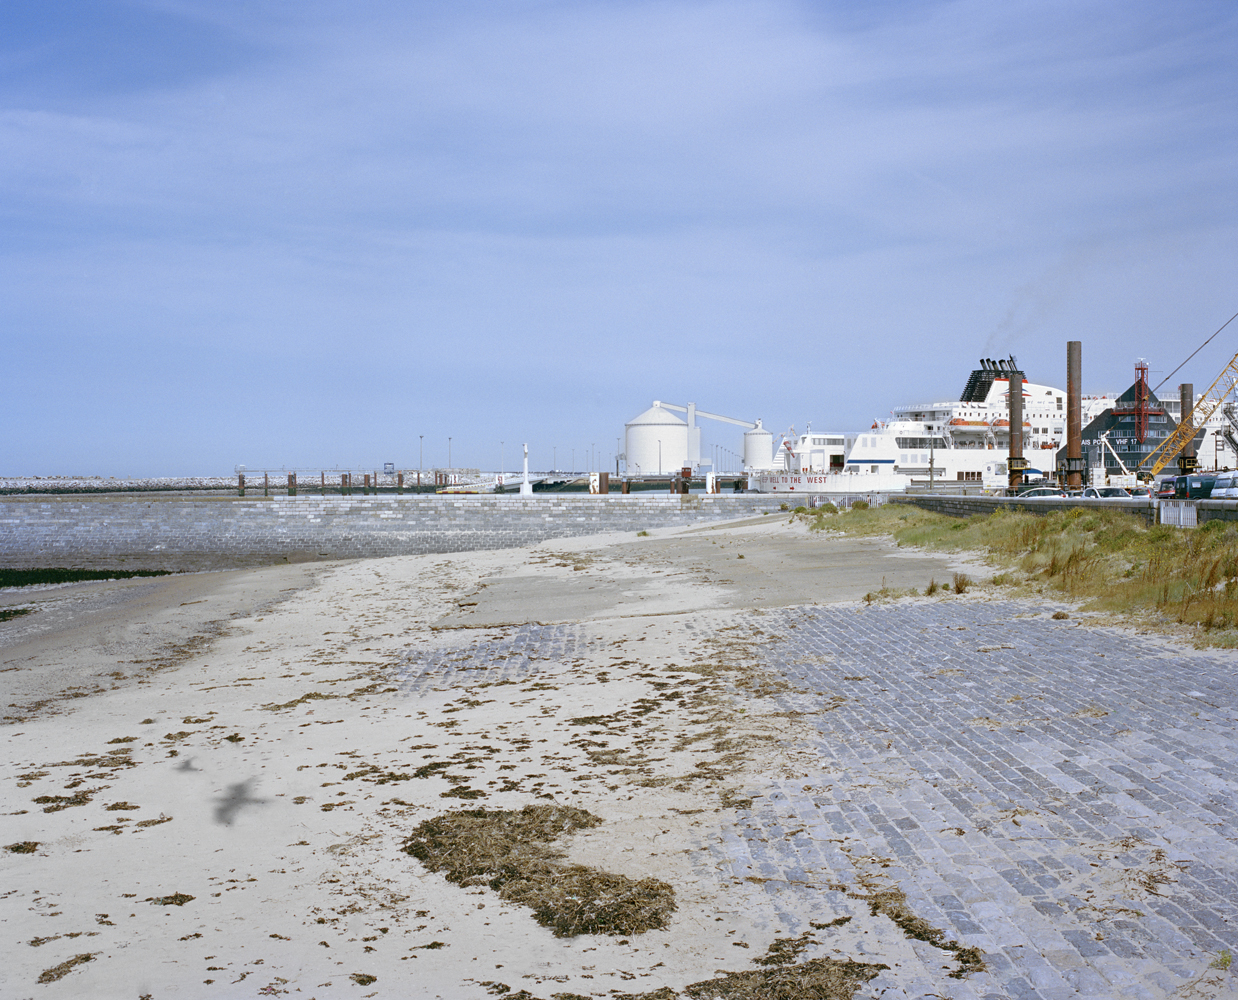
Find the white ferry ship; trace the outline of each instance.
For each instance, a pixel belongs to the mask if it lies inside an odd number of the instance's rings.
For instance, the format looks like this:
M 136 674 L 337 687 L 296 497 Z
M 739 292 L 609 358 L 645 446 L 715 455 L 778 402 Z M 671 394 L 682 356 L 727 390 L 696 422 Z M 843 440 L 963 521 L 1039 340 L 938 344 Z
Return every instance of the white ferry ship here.
M 982 359 L 979 369 L 973 370 L 960 399 L 896 407 L 889 421 L 876 421 L 868 431 L 847 433 L 808 432 L 783 441 L 779 450 L 782 468 L 755 474 L 756 488 L 763 492 L 820 493 L 903 491 L 910 485 L 949 482 L 1002 490 L 1008 483 L 1006 459 L 1009 443 L 1008 401 L 1011 373 L 1019 370 L 1013 354 L 1006 360 Z M 1022 376 L 1024 456 L 1030 461 L 1027 475 L 1052 477 L 1055 454 L 1065 438 L 1065 391 L 1055 387 L 1032 383 Z

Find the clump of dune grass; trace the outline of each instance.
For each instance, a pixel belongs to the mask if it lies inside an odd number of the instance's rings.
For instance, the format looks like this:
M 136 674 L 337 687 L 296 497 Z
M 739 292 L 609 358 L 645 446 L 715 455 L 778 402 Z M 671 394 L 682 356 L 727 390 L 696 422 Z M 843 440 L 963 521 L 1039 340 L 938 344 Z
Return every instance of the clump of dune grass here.
M 1211 521 L 1196 529 L 1146 525 L 1140 518 L 1120 511 L 1075 508 L 1042 515 L 1003 511 L 959 519 L 900 504 L 891 504 L 831 520 L 829 528 L 854 535 L 892 535 L 899 545 L 942 551 L 978 550 L 986 553 L 989 563 L 1001 570 L 992 582 L 1010 586 L 1019 580 L 1036 588 L 1055 591 L 1091 610 L 1124 613 L 1156 612 L 1166 620 L 1196 628 L 1204 645 L 1238 646 L 1238 523 Z M 961 592 L 957 575 L 952 589 Z

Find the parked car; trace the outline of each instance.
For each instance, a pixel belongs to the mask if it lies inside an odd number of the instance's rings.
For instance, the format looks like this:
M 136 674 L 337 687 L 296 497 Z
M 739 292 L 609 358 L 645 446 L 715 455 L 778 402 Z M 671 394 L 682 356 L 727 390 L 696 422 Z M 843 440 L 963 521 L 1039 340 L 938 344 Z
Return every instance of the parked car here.
M 1209 499 L 1217 478 L 1215 474 L 1193 474 L 1186 476 L 1178 476 L 1175 480 L 1175 499 Z
M 1150 499 L 1156 496 L 1154 489 L 1144 486 L 1130 488 L 1128 491 L 1132 498 L 1146 499 Z
M 1055 487 L 1035 487 L 1024 491 L 1018 494 L 1018 499 L 1041 498 L 1063 499 L 1065 495 L 1063 491 Z
M 1082 497 L 1085 499 L 1123 499 L 1130 498 L 1130 494 L 1126 489 L 1119 487 L 1088 487 L 1083 490 Z
M 1157 485 L 1155 494 L 1157 498 L 1164 499 L 1174 498 L 1176 495 L 1176 483 L 1175 478 L 1168 478 L 1161 481 Z
M 1211 499 L 1233 499 L 1238 498 L 1238 472 L 1221 472 L 1217 477 L 1210 494 Z

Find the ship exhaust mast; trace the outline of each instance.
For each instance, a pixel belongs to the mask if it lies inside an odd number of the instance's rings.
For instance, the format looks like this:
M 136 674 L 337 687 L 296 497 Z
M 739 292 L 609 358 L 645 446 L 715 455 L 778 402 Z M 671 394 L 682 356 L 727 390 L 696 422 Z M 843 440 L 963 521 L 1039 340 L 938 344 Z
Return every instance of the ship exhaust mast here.
M 1012 354 L 1008 368 L 1005 362 L 1001 362 L 1003 373 L 1008 379 L 1009 390 L 1008 395 L 1009 440 L 1008 453 L 1008 483 L 1009 491 L 1013 496 L 1023 484 L 1025 470 L 1029 467 L 1029 461 L 1023 457 L 1023 372 L 1018 369 Z
M 1067 341 L 1067 401 L 1066 420 L 1067 442 L 1065 466 L 1066 485 L 1071 488 L 1080 488 L 1083 484 L 1084 461 L 1082 456 L 1081 385 L 1081 341 Z
M 1184 383 L 1179 385 L 1180 415 L 1180 423 L 1189 427 L 1193 413 L 1195 401 L 1193 383 Z M 1178 458 L 1180 474 L 1185 476 L 1194 472 L 1197 467 L 1196 451 L 1194 441 L 1194 436 L 1190 435 Z

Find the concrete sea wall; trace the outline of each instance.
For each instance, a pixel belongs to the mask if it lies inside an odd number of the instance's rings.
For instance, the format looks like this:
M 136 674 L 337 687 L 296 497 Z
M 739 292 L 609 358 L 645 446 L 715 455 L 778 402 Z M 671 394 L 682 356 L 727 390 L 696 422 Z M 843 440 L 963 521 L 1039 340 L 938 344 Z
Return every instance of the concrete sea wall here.
M 224 498 L 11 498 L 0 500 L 0 566 L 8 568 L 42 567 L 156 569 L 195 571 L 333 559 L 466 551 L 521 546 L 553 538 L 700 524 L 778 510 L 786 497 L 750 495 L 645 496 L 417 496 Z

